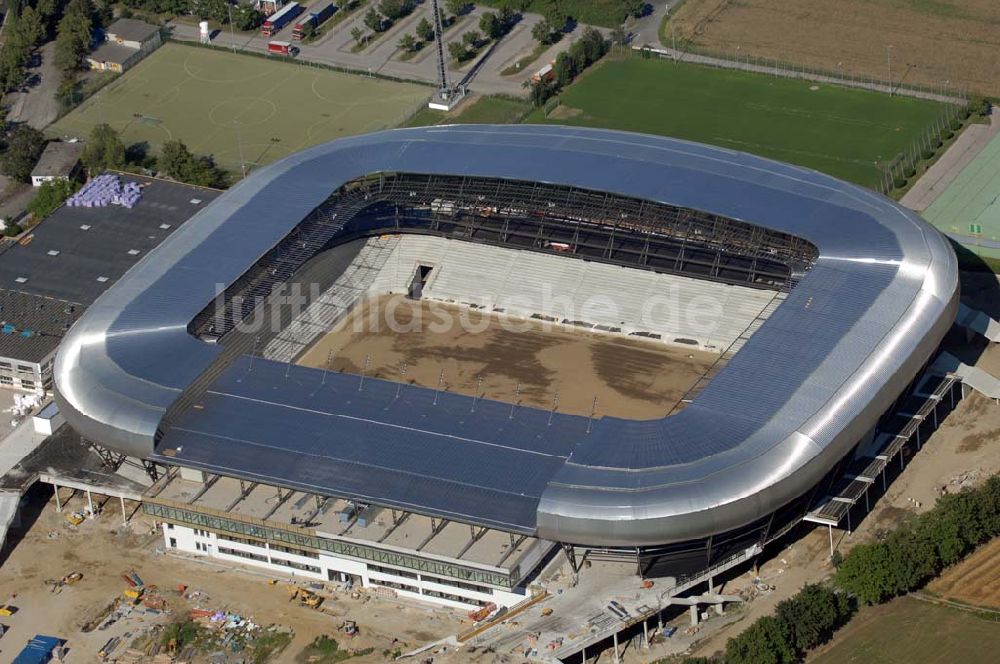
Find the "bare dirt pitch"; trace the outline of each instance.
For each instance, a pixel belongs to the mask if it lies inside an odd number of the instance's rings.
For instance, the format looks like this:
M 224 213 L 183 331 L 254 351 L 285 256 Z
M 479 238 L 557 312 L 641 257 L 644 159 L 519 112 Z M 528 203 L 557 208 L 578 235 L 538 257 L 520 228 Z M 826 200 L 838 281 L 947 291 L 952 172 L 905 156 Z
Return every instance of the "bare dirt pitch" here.
M 674 19 L 674 32 L 678 42 L 691 38 L 696 46 L 729 55 L 767 57 L 849 74 L 888 78 L 887 46 L 892 45 L 892 78 L 895 82 L 916 83 L 940 89 L 946 86 L 996 95 L 1000 93 L 1000 18 L 1000 4 L 993 0 L 949 0 L 941 2 L 907 2 L 903 0 L 843 0 L 837 3 L 826 0 L 738 0 L 684 0 Z M 665 41 L 670 43 L 671 33 L 668 26 Z
M 441 379 L 441 389 L 474 396 L 481 376 L 480 397 L 507 402 L 517 402 L 549 410 L 558 392 L 558 412 L 589 416 L 596 395 L 596 415 L 648 419 L 664 416 L 719 356 L 712 353 L 668 346 L 660 342 L 571 329 L 538 321 L 515 320 L 438 302 L 415 302 L 400 296 L 387 296 L 363 302 L 298 360 L 301 365 L 321 368 L 329 362 L 328 370 L 361 374 L 368 357 L 366 375 L 436 388 Z M 449 317 L 454 324 L 441 324 Z M 399 372 L 405 362 L 405 375 Z

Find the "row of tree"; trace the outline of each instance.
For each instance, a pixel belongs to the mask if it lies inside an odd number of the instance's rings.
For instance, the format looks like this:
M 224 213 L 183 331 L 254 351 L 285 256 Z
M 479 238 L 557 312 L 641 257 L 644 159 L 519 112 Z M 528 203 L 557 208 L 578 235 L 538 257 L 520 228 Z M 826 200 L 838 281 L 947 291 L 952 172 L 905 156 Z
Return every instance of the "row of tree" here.
M 128 165 L 161 172 L 178 181 L 201 186 L 224 188 L 227 184 L 227 174 L 217 166 L 211 156 L 193 154 L 181 140 L 171 140 L 164 143 L 158 157 L 149 156 L 144 146 L 137 145 L 127 149 L 116 131 L 107 124 L 98 124 L 91 131 L 80 159 L 90 175 L 95 175 L 108 170 L 120 170 Z
M 36 49 L 53 35 L 63 4 L 58 0 L 37 0 L 34 6 L 20 0 L 10 0 L 8 4 L 4 45 L 0 51 L 0 87 L 4 93 L 20 89 L 28 81 L 28 69 Z
M 570 83 L 574 78 L 607 53 L 610 47 L 609 43 L 596 29 L 589 27 L 583 31 L 580 39 L 576 41 L 565 51 L 559 54 L 553 67 L 553 76 L 539 81 L 525 83 L 529 88 L 531 102 L 536 106 L 543 106 L 547 100 L 557 94 L 559 90 Z
M 837 629 L 848 622 L 856 608 L 855 601 L 871 604 L 883 602 L 921 587 L 945 568 L 958 562 L 980 545 L 1000 535 L 1000 475 L 991 478 L 978 488 L 941 497 L 933 509 L 907 521 L 897 530 L 875 543 L 858 545 L 841 558 L 834 559 L 837 567 L 833 586 L 807 585 L 795 596 L 778 604 L 774 614 L 758 619 L 737 636 L 730 639 L 721 658 L 686 658 L 682 664 L 791 664 L 802 661 L 808 651 L 828 641 Z
M 942 496 L 933 509 L 908 521 L 882 541 L 856 546 L 843 558 L 836 575 L 837 584 L 867 603 L 879 603 L 921 587 L 945 567 L 955 564 L 979 545 L 1000 535 L 1000 476 L 994 476 L 977 489 Z
M 725 664 L 791 664 L 801 661 L 808 651 L 828 641 L 834 632 L 849 621 L 855 610 L 855 605 L 847 595 L 828 586 L 810 583 L 794 596 L 777 604 L 775 614 L 759 618 L 736 637 L 729 639 L 721 661 Z M 689 664 L 700 662 L 695 658 Z M 711 662 L 704 658 L 701 662 Z

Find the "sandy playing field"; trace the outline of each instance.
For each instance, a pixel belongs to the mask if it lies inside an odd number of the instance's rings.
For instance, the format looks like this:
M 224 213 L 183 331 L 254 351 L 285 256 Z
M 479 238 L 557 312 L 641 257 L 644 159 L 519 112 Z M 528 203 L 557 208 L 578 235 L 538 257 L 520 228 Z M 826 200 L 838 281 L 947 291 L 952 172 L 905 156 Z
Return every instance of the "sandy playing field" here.
M 893 82 L 916 83 L 954 91 L 961 88 L 994 95 L 1000 92 L 1000 79 L 995 75 L 1000 67 L 1000 4 L 993 0 L 951 0 L 944 2 L 845 0 L 836 3 L 823 0 L 739 0 L 684 0 L 674 19 L 674 33 L 678 42 L 691 37 L 696 46 L 737 57 L 751 56 L 773 58 L 837 72 L 886 79 L 891 66 Z M 671 42 L 670 28 L 666 29 L 666 42 Z
M 480 396 L 512 403 L 519 384 L 518 401 L 522 404 L 550 409 L 558 392 L 558 411 L 589 416 L 596 395 L 596 415 L 646 419 L 664 416 L 718 357 L 711 353 L 668 346 L 649 340 L 580 331 L 537 321 L 516 321 L 441 303 L 414 302 L 399 296 L 386 296 L 363 303 L 300 358 L 298 364 L 322 368 L 330 357 L 329 370 L 361 374 L 368 357 L 366 375 L 399 381 L 401 364 L 405 363 L 404 381 L 435 389 L 441 380 L 441 389 L 474 395 L 481 376 Z M 449 316 L 455 324 L 441 324 Z M 413 331 L 393 331 L 404 327 Z

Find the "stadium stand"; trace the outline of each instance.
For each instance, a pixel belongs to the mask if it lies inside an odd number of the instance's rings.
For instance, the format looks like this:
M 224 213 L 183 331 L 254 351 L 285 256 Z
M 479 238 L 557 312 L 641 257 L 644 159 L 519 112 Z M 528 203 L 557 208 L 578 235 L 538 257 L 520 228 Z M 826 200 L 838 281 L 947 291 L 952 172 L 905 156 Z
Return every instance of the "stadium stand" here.
M 406 293 L 418 265 L 433 267 L 423 291 L 424 298 L 483 308 L 526 318 L 540 315 L 605 331 L 656 337 L 666 342 L 691 346 L 693 340 L 703 349 L 721 353 L 739 337 L 775 297 L 775 292 L 580 260 L 571 257 L 489 246 L 431 236 L 405 235 L 397 245 L 373 284 L 374 293 Z

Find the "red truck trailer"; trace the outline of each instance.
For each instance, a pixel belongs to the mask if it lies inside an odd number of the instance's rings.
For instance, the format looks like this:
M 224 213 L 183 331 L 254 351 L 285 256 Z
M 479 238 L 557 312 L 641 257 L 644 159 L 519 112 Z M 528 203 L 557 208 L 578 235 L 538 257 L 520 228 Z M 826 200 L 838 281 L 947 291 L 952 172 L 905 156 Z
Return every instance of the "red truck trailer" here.
M 310 25 L 314 30 L 331 17 L 338 9 L 332 2 L 320 10 L 309 13 L 304 19 L 293 26 L 292 40 L 299 41 L 303 38 L 303 32 L 306 26 Z
M 289 56 L 293 54 L 292 50 L 292 46 L 289 42 L 281 41 L 269 41 L 267 47 L 268 53 L 273 54 Z
M 261 34 L 264 38 L 273 36 L 301 14 L 304 10 L 303 6 L 295 2 L 291 2 L 275 13 L 268 17 L 261 27 Z

